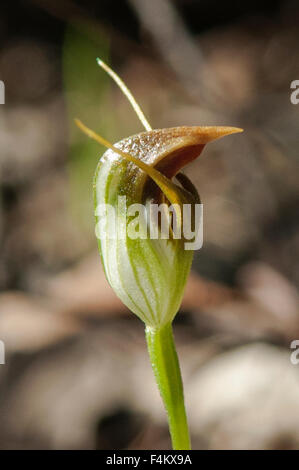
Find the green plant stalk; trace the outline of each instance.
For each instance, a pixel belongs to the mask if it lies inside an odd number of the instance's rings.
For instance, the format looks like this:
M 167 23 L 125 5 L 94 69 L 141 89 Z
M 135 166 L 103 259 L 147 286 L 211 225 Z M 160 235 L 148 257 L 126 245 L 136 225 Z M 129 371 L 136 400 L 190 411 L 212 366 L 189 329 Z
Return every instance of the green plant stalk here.
M 178 358 L 174 342 L 172 328 L 172 324 L 169 323 L 160 328 L 146 326 L 145 332 L 148 349 L 152 366 L 157 384 L 167 413 L 170 433 L 174 450 L 190 450 L 191 446 L 184 402 L 183 386 Z

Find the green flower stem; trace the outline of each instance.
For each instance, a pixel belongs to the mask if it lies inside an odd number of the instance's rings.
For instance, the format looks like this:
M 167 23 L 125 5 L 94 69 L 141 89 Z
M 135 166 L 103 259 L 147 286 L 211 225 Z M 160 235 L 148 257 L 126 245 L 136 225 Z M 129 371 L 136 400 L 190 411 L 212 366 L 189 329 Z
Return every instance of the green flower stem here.
M 175 450 L 190 450 L 191 446 L 184 402 L 183 387 L 179 364 L 174 342 L 171 323 L 159 328 L 155 328 L 146 326 L 145 332 L 151 363 L 164 405 L 168 416 L 169 428 L 171 436 L 173 448 Z

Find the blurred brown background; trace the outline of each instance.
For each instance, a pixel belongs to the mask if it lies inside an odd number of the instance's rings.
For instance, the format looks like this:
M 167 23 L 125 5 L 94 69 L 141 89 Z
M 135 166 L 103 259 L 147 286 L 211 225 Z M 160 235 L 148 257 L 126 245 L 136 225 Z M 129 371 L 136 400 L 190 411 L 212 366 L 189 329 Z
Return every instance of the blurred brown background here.
M 290 82 L 299 78 L 298 41 L 299 6 L 297 1 L 138 0 L 118 1 L 2 1 L 0 23 L 0 78 L 6 85 L 6 104 L 0 106 L 0 338 L 6 346 L 6 365 L 0 365 L 0 448 L 5 449 L 155 449 L 170 448 L 165 416 L 146 353 L 142 323 L 123 307 L 105 281 L 95 243 L 91 178 L 103 149 L 81 135 L 72 122 L 75 116 L 114 142 L 143 129 L 122 94 L 94 61 L 98 55 L 108 61 L 132 89 L 154 128 L 182 125 L 231 125 L 245 128 L 245 132 L 211 144 L 186 171 L 199 190 L 204 206 L 204 247 L 195 254 L 193 272 L 174 328 L 182 369 L 193 444 L 195 449 L 299 449 L 299 365 L 290 364 L 290 341 L 299 339 L 298 270 L 299 234 L 298 203 L 299 105 L 290 104 Z

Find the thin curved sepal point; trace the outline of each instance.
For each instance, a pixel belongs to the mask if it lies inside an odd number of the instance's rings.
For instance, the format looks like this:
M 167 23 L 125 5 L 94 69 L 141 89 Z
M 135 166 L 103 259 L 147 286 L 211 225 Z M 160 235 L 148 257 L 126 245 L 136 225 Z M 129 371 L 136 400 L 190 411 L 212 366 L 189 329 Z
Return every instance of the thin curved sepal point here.
M 153 129 L 152 128 L 132 93 L 124 82 L 117 73 L 112 70 L 104 61 L 99 58 L 96 58 L 97 63 L 114 81 L 126 97 L 130 103 L 137 116 L 147 132 Z
M 184 190 L 182 190 L 177 186 L 173 182 L 160 172 L 151 166 L 140 160 L 134 157 L 130 154 L 121 150 L 89 128 L 78 119 L 76 117 L 75 122 L 82 132 L 83 132 L 89 137 L 108 148 L 112 150 L 119 155 L 128 161 L 135 164 L 138 168 L 144 171 L 159 187 L 171 204 L 177 204 L 181 206 L 184 201 Z

